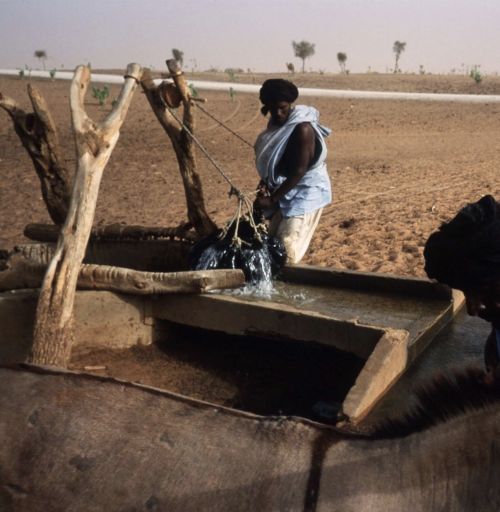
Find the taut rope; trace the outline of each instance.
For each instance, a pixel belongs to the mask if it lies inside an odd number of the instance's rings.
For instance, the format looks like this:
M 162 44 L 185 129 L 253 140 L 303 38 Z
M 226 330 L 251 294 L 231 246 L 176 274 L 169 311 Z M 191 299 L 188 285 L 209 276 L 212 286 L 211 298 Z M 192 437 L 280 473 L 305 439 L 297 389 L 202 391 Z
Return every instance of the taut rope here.
M 230 128 L 223 122 L 218 119 L 201 106 L 200 104 L 196 103 L 196 106 L 200 109 L 208 116 L 225 128 L 239 139 L 253 149 L 253 145 L 246 140 L 237 133 Z
M 223 177 L 227 181 L 231 187 L 229 196 L 236 195 L 238 199 L 238 203 L 235 215 L 231 221 L 223 228 L 219 238 L 223 239 L 236 219 L 235 233 L 232 240 L 232 244 L 236 244 L 240 248 L 243 243 L 249 244 L 241 240 L 238 236 L 239 221 L 242 216 L 248 220 L 254 231 L 254 237 L 261 242 L 263 241 L 257 228 L 266 229 L 264 224 L 256 225 L 253 218 L 253 207 L 249 197 L 258 193 L 258 189 L 248 194 L 243 194 L 234 184 L 231 180 L 189 129 L 177 115 L 173 109 L 168 106 L 160 95 L 159 96 L 164 105 L 169 111 L 179 124 L 205 155 Z M 247 214 L 242 213 L 243 205 L 247 208 Z M 225 126 L 221 121 L 221 125 Z

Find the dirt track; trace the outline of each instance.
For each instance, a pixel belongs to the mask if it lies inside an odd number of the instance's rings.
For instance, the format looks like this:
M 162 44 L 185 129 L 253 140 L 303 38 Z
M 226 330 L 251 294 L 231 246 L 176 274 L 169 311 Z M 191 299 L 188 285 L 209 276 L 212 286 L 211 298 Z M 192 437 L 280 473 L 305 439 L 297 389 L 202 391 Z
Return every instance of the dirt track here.
M 422 103 L 359 100 L 355 101 L 307 98 L 307 103 L 319 109 L 321 122 L 334 130 L 328 141 L 329 154 L 327 162 L 334 193 L 333 203 L 326 208 L 315 236 L 303 262 L 326 266 L 423 276 L 422 247 L 428 235 L 466 203 L 489 193 L 500 197 L 499 154 L 497 146 L 500 134 L 500 105 L 478 105 Z M 186 219 L 184 194 L 180 177 L 168 138 L 156 120 L 143 94 L 137 90 L 121 132 L 120 139 L 104 173 L 95 220 L 96 225 L 115 222 L 162 226 L 175 225 Z M 8 115 L 0 111 L 0 249 L 8 249 L 23 241 L 23 227 L 29 222 L 49 222 L 33 166 L 15 133 Z M 293 78 L 299 86 L 343 89 L 449 93 L 500 94 L 500 78 L 486 77 L 480 86 L 465 76 L 376 75 L 297 75 Z M 250 191 L 258 181 L 253 164 L 253 151 L 200 112 L 197 134 L 209 152 L 240 188 Z M 252 143 L 266 124 L 260 113 L 258 97 L 239 93 L 233 103 L 228 92 L 211 92 L 202 94 L 208 98 L 207 109 Z M 39 79 L 32 81 L 46 97 L 58 128 L 62 150 L 69 168 L 74 169 L 74 145 L 70 126 L 69 82 L 52 82 Z M 233 216 L 235 204 L 227 195 L 229 187 L 200 152 L 199 160 L 208 211 L 219 224 Z M 28 109 L 27 80 L 0 76 L 0 92 L 18 101 L 24 109 Z M 111 107 L 100 107 L 88 92 L 86 106 L 89 116 L 98 121 Z M 260 83 L 269 76 L 240 75 L 241 82 Z M 191 79 L 228 79 L 227 75 L 198 74 Z M 111 99 L 118 95 L 118 87 L 112 87 Z

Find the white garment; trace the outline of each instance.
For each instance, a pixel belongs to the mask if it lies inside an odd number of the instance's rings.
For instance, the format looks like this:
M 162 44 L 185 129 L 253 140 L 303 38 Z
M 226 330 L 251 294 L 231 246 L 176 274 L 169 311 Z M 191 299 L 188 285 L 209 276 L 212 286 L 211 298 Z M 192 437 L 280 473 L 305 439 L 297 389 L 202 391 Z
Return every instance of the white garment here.
M 324 137 L 330 136 L 331 130 L 319 124 L 319 112 L 311 106 L 298 105 L 291 110 L 288 121 L 282 126 L 273 125 L 271 120 L 268 128 L 259 135 L 254 146 L 256 158 L 256 166 L 260 176 L 265 182 L 269 190 L 273 190 L 280 186 L 288 177 L 278 173 L 276 168 L 285 151 L 288 140 L 297 125 L 304 122 L 310 123 L 315 133 L 315 137 L 321 147 L 319 155 L 315 155 L 315 162 L 308 170 L 297 185 L 280 199 L 279 204 L 283 216 L 290 217 L 312 212 L 329 204 L 332 198 L 330 181 L 324 161 L 327 155 L 327 151 Z M 271 216 L 265 212 L 267 218 Z
M 313 235 L 319 222 L 323 209 L 324 208 L 302 215 L 290 217 L 283 217 L 280 209 L 274 214 L 269 225 L 268 232 L 271 237 L 275 237 L 281 240 L 285 247 L 287 252 L 287 263 L 299 263 L 307 250 Z

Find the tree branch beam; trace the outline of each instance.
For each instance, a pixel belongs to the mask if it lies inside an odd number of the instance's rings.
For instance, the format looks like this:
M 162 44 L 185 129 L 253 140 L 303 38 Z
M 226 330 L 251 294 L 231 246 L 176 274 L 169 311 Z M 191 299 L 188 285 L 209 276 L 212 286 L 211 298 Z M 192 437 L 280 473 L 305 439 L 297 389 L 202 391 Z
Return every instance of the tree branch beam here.
M 174 227 L 153 227 L 130 225 L 124 225 L 117 223 L 92 228 L 89 239 L 104 241 L 165 239 L 178 240 L 195 243 L 199 240 L 199 236 L 194 232 L 188 230 L 192 227 L 189 223 Z M 26 225 L 23 235 L 34 241 L 45 242 L 57 242 L 59 234 L 59 227 L 45 224 L 33 224 Z
M 101 290 L 127 294 L 144 295 L 178 293 L 202 293 L 217 289 L 231 289 L 241 287 L 245 285 L 244 273 L 240 270 L 211 270 L 167 273 L 155 272 L 143 272 L 124 268 L 109 266 L 83 264 L 80 269 L 77 280 L 77 288 L 83 290 Z M 4 268 L 0 270 L 0 291 L 31 288 L 39 288 L 42 284 L 47 265 L 33 262 L 25 258 L 19 253 L 13 253 L 7 261 Z

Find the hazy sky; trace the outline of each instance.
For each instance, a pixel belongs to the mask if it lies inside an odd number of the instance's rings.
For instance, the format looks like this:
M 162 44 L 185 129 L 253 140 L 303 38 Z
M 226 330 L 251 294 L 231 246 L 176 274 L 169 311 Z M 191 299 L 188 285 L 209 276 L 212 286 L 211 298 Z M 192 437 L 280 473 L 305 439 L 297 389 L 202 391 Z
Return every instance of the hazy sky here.
M 356 73 L 369 70 L 383 72 L 394 67 L 393 43 L 397 40 L 408 43 L 399 63 L 402 70 L 418 72 L 420 64 L 427 72 L 448 73 L 454 68 L 458 70 L 464 65 L 481 64 L 481 71 L 488 73 L 500 71 L 500 0 L 188 0 L 0 0 L 0 68 L 43 68 L 33 54 L 35 50 L 46 50 L 49 58 L 46 64 L 47 69 L 58 68 L 73 69 L 76 65 L 90 62 L 93 68 L 123 68 L 130 62 L 165 70 L 165 59 L 171 58 L 171 48 L 178 48 L 184 52 L 184 68 L 192 69 L 195 60 L 199 71 L 214 67 L 222 69 L 232 67 L 268 72 L 285 71 L 285 62 L 293 62 L 298 69 L 302 62 L 294 56 L 291 41 L 306 40 L 316 45 L 316 54 L 306 61 L 306 69 L 338 72 L 337 52 L 347 53 L 347 68 Z

